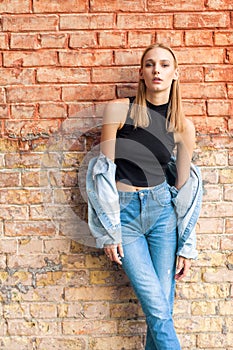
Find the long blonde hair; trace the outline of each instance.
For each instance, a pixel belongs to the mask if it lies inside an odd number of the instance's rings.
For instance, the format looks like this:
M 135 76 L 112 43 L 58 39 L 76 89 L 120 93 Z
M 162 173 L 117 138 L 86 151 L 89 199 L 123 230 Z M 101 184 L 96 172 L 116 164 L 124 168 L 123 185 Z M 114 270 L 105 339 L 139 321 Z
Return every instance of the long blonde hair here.
M 182 132 L 184 129 L 184 115 L 182 107 L 182 103 L 179 82 L 178 80 L 173 80 L 170 91 L 169 102 L 168 106 L 167 119 L 167 130 L 172 131 Z M 146 87 L 144 79 L 139 79 L 137 92 L 136 96 L 131 112 L 131 117 L 134 121 L 134 127 L 144 127 L 148 126 L 150 121 L 150 117 L 147 110 L 146 99 Z M 155 48 L 162 48 L 170 52 L 174 59 L 174 65 L 176 69 L 178 67 L 178 63 L 175 55 L 171 48 L 159 43 L 150 45 L 146 48 L 142 55 L 141 60 L 141 68 L 143 67 L 144 59 L 147 52 Z

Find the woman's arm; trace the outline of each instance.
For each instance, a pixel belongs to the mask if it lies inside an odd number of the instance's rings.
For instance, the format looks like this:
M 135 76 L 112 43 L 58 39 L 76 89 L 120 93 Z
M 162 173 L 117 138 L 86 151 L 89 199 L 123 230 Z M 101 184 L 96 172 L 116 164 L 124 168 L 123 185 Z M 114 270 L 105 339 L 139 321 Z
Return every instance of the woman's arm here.
M 115 160 L 115 150 L 116 136 L 117 130 L 121 128 L 124 124 L 129 106 L 129 99 L 121 99 L 119 100 L 115 100 L 108 103 L 104 111 L 103 123 L 102 128 L 100 149 L 102 153 L 113 161 Z M 115 261 L 117 263 L 121 265 L 122 263 L 120 258 L 124 256 L 123 251 L 122 244 L 120 243 L 117 245 L 106 245 L 104 249 L 105 253 L 111 261 Z
M 115 150 L 116 136 L 117 130 L 121 128 L 124 124 L 129 106 L 129 99 L 121 99 L 117 100 L 114 100 L 108 103 L 104 109 L 104 113 L 102 125 L 100 151 L 113 161 L 115 160 Z
M 195 129 L 193 124 L 190 120 L 186 119 L 185 120 L 185 128 L 184 132 L 175 134 L 175 141 L 177 145 L 176 166 L 177 170 L 177 174 L 176 181 L 175 185 L 177 189 L 180 189 L 188 179 L 190 175 L 190 166 L 194 148 L 195 144 Z
M 190 166 L 194 148 L 195 144 L 195 129 L 193 124 L 190 120 L 186 119 L 185 122 L 186 123 L 184 132 L 179 134 L 175 134 L 175 140 L 177 144 L 177 157 L 176 162 L 177 172 L 177 176 L 175 185 L 177 189 L 180 189 L 185 183 L 188 179 L 190 175 Z M 180 280 L 186 276 L 191 266 L 191 261 L 179 255 L 177 263 L 177 272 L 175 276 L 175 280 Z

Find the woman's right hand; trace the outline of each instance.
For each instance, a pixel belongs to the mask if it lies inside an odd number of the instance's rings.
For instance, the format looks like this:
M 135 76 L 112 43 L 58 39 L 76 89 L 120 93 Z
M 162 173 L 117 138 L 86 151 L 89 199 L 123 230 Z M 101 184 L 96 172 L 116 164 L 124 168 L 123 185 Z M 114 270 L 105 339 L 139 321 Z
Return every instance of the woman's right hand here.
M 122 265 L 121 258 L 124 257 L 123 248 L 121 243 L 114 245 L 106 245 L 104 248 L 105 253 L 110 260 L 119 264 L 120 265 Z

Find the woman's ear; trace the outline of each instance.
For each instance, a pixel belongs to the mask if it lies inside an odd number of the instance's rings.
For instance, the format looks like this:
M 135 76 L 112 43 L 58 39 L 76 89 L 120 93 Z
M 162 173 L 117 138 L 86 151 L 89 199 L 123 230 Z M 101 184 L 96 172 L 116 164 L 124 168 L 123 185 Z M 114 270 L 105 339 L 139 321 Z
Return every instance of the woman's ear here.
M 139 77 L 140 79 L 144 79 L 142 69 L 141 67 L 139 70 Z
M 179 72 L 178 68 L 176 68 L 174 74 L 173 80 L 178 80 L 179 76 Z

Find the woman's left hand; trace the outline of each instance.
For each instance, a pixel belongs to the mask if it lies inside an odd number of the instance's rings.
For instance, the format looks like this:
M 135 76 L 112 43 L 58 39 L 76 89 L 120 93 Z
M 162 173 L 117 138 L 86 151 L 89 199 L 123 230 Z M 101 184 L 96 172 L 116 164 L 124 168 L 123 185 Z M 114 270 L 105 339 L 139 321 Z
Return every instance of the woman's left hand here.
M 175 279 L 178 281 L 184 278 L 187 274 L 191 266 L 191 260 L 189 259 L 187 259 L 181 256 L 178 256 L 178 260 L 177 265 Z

